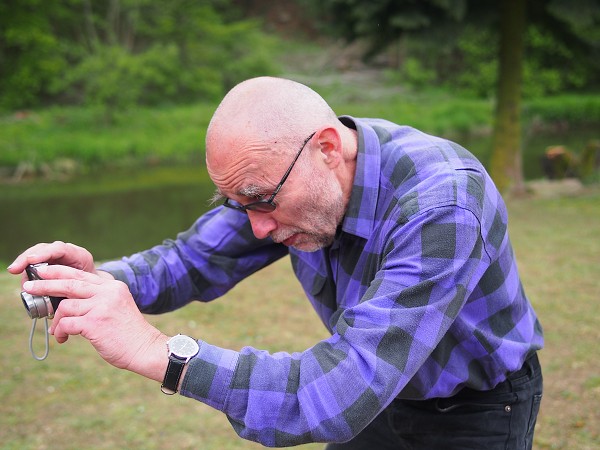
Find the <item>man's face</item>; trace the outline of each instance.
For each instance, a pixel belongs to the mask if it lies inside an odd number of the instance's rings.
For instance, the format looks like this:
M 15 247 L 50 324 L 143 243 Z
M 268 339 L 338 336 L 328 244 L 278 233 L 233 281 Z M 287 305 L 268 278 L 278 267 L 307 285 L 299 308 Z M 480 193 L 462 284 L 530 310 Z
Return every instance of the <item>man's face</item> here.
M 260 239 L 270 237 L 276 242 L 305 251 L 314 251 L 332 244 L 338 226 L 341 222 L 345 211 L 345 204 L 341 186 L 334 172 L 327 167 L 319 156 L 320 152 L 307 150 L 300 157 L 275 199 L 277 206 L 273 212 L 268 213 L 253 211 L 247 211 L 255 236 Z M 294 156 L 289 156 L 290 162 L 285 158 L 277 158 L 276 163 L 272 157 L 273 153 L 264 148 L 265 151 L 238 151 L 237 156 L 207 158 L 207 164 L 210 176 L 221 193 L 243 205 L 271 195 Z
M 341 187 L 331 170 L 320 171 L 312 167 L 303 167 L 295 179 L 295 192 L 290 195 L 289 201 L 282 202 L 273 214 L 279 212 L 280 219 L 276 219 L 278 226 L 269 233 L 275 242 L 280 242 L 303 251 L 315 251 L 321 248 L 329 246 L 333 241 L 338 226 L 342 220 L 345 208 Z M 251 221 L 261 219 L 251 217 Z

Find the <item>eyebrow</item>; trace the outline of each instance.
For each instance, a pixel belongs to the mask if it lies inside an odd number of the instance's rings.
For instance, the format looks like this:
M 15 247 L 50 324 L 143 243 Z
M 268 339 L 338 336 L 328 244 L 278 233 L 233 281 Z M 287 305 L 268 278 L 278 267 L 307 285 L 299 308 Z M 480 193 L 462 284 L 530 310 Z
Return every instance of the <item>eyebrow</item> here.
M 251 198 L 254 198 L 267 191 L 265 188 L 257 185 L 249 185 L 237 191 L 239 195 Z
M 252 184 L 239 189 L 236 193 L 237 195 L 250 198 L 255 198 L 266 192 L 268 192 L 270 188 L 266 188 L 262 186 Z M 210 199 L 210 204 L 217 203 L 223 201 L 228 197 L 225 195 L 217 188 Z

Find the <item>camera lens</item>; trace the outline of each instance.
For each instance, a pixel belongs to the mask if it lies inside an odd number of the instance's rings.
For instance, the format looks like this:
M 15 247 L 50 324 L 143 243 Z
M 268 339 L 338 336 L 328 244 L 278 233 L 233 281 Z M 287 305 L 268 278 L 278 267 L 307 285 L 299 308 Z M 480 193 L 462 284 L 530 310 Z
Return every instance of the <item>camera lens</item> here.
M 64 297 L 36 296 L 23 291 L 21 294 L 21 298 L 25 307 L 31 319 L 44 318 L 53 318 L 54 314 Z M 47 266 L 47 263 L 41 263 L 27 266 L 26 271 L 29 280 L 42 280 L 42 279 L 37 272 L 37 268 L 41 266 Z
M 21 292 L 21 298 L 29 316 L 33 319 L 37 318 L 41 318 L 53 316 L 54 310 L 51 302 L 49 297 L 45 296 L 35 296 L 30 294 L 26 292 Z

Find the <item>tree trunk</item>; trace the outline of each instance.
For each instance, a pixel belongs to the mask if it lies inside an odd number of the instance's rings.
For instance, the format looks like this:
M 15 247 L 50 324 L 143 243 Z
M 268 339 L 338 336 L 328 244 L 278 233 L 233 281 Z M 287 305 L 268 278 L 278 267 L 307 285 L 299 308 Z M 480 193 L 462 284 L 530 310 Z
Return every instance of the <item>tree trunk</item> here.
M 491 175 L 500 191 L 513 194 L 522 194 L 525 190 L 522 170 L 521 139 L 521 104 L 522 72 L 524 49 L 524 35 L 526 27 L 526 0 L 502 0 L 500 7 L 500 34 L 499 67 L 493 140 L 493 147 L 490 168 Z
M 88 46 L 92 53 L 96 51 L 99 43 L 99 39 L 96 30 L 93 17 L 92 4 L 91 6 L 90 0 L 83 0 L 84 14 L 84 19 L 86 35 L 88 43 Z

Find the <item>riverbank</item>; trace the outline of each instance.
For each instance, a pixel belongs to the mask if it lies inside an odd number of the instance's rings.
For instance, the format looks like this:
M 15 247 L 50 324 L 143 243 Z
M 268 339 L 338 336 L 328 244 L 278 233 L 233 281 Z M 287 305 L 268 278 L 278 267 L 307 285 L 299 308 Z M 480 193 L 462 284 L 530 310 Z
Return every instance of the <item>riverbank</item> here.
M 108 119 L 105 110 L 79 107 L 63 108 L 56 107 L 38 111 L 21 111 L 0 117 L 0 181 L 13 183 L 33 178 L 62 179 L 96 170 L 202 162 L 204 158 L 204 143 L 206 127 L 217 104 L 201 104 L 155 108 L 140 108 L 124 111 L 115 111 Z M 451 138 L 460 142 L 479 142 L 472 151 L 485 162 L 488 158 L 493 109 L 491 100 L 456 97 L 449 92 L 411 92 L 394 85 L 388 85 L 382 75 L 369 73 L 366 77 L 316 77 L 311 85 L 329 101 L 338 113 L 366 117 L 381 117 L 418 128 L 426 132 Z M 544 149 L 534 144 L 539 135 L 548 136 L 547 145 L 567 145 L 577 155 L 590 139 L 600 139 L 598 128 L 600 121 L 600 95 L 569 95 L 524 101 L 524 158 L 539 158 Z M 304 76 L 295 75 L 302 81 Z

